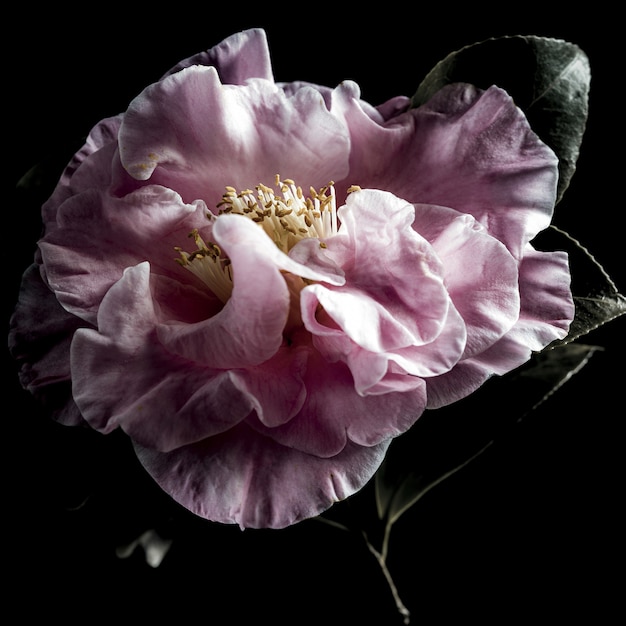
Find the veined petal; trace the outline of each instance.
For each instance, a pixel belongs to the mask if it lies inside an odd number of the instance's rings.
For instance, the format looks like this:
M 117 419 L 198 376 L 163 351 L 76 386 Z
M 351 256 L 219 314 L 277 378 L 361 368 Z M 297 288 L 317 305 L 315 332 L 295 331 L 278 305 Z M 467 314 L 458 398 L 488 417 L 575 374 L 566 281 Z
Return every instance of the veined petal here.
M 206 51 L 199 53 L 181 61 L 166 73 L 164 77 L 173 74 L 193 65 L 214 66 L 218 72 L 221 82 L 225 84 L 243 84 L 250 78 L 262 78 L 273 82 L 271 62 L 267 39 L 264 29 L 248 29 L 230 36 L 217 45 Z
M 136 441 L 159 450 L 170 450 L 226 430 L 245 418 L 252 409 L 250 401 L 234 383 L 230 372 L 204 368 L 173 356 L 157 340 L 155 329 L 157 322 L 150 284 L 150 268 L 146 262 L 125 270 L 123 277 L 107 292 L 98 312 L 98 330 L 82 329 L 75 333 L 71 349 L 71 361 L 74 398 L 86 421 L 94 428 L 106 434 L 119 426 Z
M 211 235 L 229 259 L 232 270 L 233 290 L 230 298 L 219 313 L 208 319 L 191 324 L 172 323 L 158 325 L 158 336 L 167 349 L 194 362 L 217 368 L 234 368 L 256 366 L 273 356 L 283 342 L 283 332 L 289 314 L 290 302 L 289 290 L 282 273 L 286 271 L 313 280 L 343 280 L 301 265 L 279 250 L 263 230 L 246 217 L 234 215 L 222 215 L 213 222 Z
M 94 188 L 106 190 L 111 182 L 111 162 L 117 148 L 117 135 L 121 122 L 121 115 L 101 120 L 93 127 L 81 149 L 77 151 L 64 170 L 54 191 L 42 206 L 42 217 L 46 232 L 55 229 L 57 211 L 64 201 L 72 196 Z
M 282 528 L 322 513 L 332 505 L 361 489 L 372 476 L 383 460 L 389 441 L 368 448 L 349 443 L 339 454 L 330 458 L 320 458 L 276 443 L 243 424 L 223 434 L 168 453 L 160 453 L 136 444 L 135 448 L 139 459 L 158 484 L 178 502 L 199 516 L 218 522 L 238 524 L 242 528 Z
M 317 188 L 347 174 L 350 143 L 345 123 L 329 112 L 320 93 L 312 87 L 303 87 L 289 97 L 271 81 L 251 78 L 245 85 L 222 85 L 214 67 L 191 66 L 150 86 L 131 103 L 124 117 L 119 138 L 121 162 L 126 170 L 139 181 L 149 180 L 176 190 L 188 201 L 203 197 L 209 207 L 217 206 L 225 184 L 241 189 L 254 187 L 258 182 L 273 180 L 279 168 L 280 174 Z
M 467 331 L 467 339 L 462 358 L 468 358 L 485 350 L 511 329 L 519 317 L 520 301 L 518 282 L 518 263 L 504 245 L 494 237 L 471 216 L 445 207 L 429 205 L 416 205 L 416 217 L 413 227 L 429 241 L 442 262 L 444 279 L 449 295 L 464 321 Z
M 427 380 L 429 409 L 449 404 L 470 394 L 480 386 L 493 374 L 505 374 L 529 360 L 532 351 L 539 351 L 555 340 L 564 338 L 574 315 L 574 306 L 569 286 L 570 282 L 567 255 L 562 252 L 538 252 L 528 245 L 520 266 L 519 283 L 521 302 L 519 319 L 505 335 L 483 351 L 463 361 L 448 373 Z
M 360 394 L 356 388 L 352 372 L 343 361 L 331 362 L 314 350 L 310 350 L 305 370 L 301 374 L 307 393 L 300 411 L 285 423 L 267 427 L 252 415 L 246 421 L 251 427 L 280 444 L 318 457 L 329 458 L 336 456 L 351 442 L 367 446 L 377 445 L 389 438 L 405 432 L 420 416 L 426 403 L 425 384 L 420 378 L 408 377 L 389 386 L 386 393 Z
M 99 304 L 109 287 L 121 277 L 125 268 L 147 260 L 163 274 L 176 277 L 181 269 L 173 262 L 175 246 L 187 241 L 187 234 L 199 223 L 205 223 L 206 207 L 200 202 L 190 205 L 183 203 L 176 192 L 156 186 L 148 186 L 122 198 L 116 198 L 101 190 L 91 189 L 68 199 L 58 210 L 56 229 L 43 237 L 39 244 L 45 266 L 46 278 L 61 303 L 67 310 L 90 323 L 94 324 Z
M 350 177 L 364 187 L 384 188 L 410 201 L 451 207 L 459 211 L 472 214 L 519 259 L 526 244 L 541 230 L 548 226 L 553 213 L 558 173 L 556 156 L 533 132 L 523 114 L 504 91 L 495 87 L 482 91 L 466 84 L 454 84 L 443 88 L 425 105 L 394 117 L 384 124 L 378 124 L 365 114 L 355 98 L 336 98 L 335 112 L 346 119 L 351 135 Z

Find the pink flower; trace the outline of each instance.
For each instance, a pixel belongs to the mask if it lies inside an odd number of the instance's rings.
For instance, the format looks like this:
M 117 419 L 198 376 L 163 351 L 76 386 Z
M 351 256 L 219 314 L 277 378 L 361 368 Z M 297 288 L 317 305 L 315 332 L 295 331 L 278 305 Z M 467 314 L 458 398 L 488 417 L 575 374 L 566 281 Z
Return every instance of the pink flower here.
M 537 138 L 509 96 L 495 86 L 483 92 L 465 83 L 446 87 L 424 106 L 412 110 L 403 96 L 374 108 L 362 100 L 357 85 L 348 81 L 333 89 L 305 83 L 278 84 L 273 79 L 264 31 L 252 30 L 232 36 L 213 49 L 184 61 L 133 100 L 125 114 L 99 122 L 42 209 L 45 228 L 35 265 L 26 272 L 10 335 L 11 350 L 20 363 L 22 384 L 53 405 L 58 420 L 71 425 L 83 421 L 104 434 L 121 427 L 130 437 L 145 468 L 172 497 L 199 516 L 244 527 L 283 527 L 317 514 L 362 488 L 379 466 L 392 439 L 409 429 L 424 410 L 454 402 L 478 388 L 490 375 L 509 372 L 552 341 L 565 336 L 573 315 L 566 254 L 535 251 L 529 241 L 551 222 L 558 166 L 553 152 Z

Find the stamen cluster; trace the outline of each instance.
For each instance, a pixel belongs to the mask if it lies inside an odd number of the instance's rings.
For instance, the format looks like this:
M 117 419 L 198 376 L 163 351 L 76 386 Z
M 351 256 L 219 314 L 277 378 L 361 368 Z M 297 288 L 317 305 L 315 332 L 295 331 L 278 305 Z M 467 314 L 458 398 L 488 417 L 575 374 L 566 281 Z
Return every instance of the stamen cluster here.
M 234 187 L 228 186 L 217 206 L 218 215 L 233 214 L 245 216 L 260 225 L 280 250 L 286 253 L 299 241 L 305 238 L 323 239 L 337 233 L 338 225 L 334 181 L 316 191 L 312 186 L 307 197 L 292 179 L 281 180 L 276 174 L 275 186 L 277 191 L 263 184 L 256 185 L 255 190 L 247 189 L 238 192 Z M 175 248 L 181 257 L 175 260 L 197 276 L 225 303 L 230 297 L 233 285 L 230 261 L 216 243 L 204 241 L 196 228 L 189 236 L 194 239 L 197 249 L 189 254 L 179 247 Z M 214 214 L 210 213 L 206 216 L 211 220 L 217 219 Z M 320 240 L 320 246 L 325 247 L 325 243 Z
M 232 187 L 227 187 L 218 206 L 219 213 L 231 213 L 245 215 L 263 227 L 265 231 L 281 250 L 286 253 L 299 241 L 306 237 L 325 238 L 337 233 L 337 212 L 334 181 L 318 190 L 310 187 L 309 196 L 305 197 L 301 187 L 295 185 L 294 181 L 290 179 L 281 180 L 276 174 L 275 186 L 281 195 L 277 195 L 270 187 L 260 183 L 255 190 L 248 189 L 238 192 Z

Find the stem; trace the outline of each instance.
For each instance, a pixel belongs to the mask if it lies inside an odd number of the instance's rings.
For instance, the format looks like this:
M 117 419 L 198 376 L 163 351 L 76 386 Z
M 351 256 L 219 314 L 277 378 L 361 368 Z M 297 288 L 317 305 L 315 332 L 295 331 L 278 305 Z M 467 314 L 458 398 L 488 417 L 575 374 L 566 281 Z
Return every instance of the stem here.
M 403 617 L 403 622 L 406 626 L 410 624 L 410 613 L 402 601 L 400 597 L 390 572 L 386 564 L 386 559 L 387 545 L 389 534 L 389 525 L 386 529 L 383 553 L 378 552 L 369 541 L 365 532 L 362 533 L 367 547 L 376 559 L 380 566 L 389 586 L 398 611 Z

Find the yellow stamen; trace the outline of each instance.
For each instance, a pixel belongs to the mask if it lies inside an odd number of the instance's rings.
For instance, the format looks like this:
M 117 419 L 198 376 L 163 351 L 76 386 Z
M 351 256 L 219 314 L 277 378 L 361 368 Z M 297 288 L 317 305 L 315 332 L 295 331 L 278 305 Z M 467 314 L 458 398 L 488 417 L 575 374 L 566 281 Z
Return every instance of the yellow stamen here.
M 328 246 L 323 240 L 336 234 L 338 229 L 336 199 L 333 180 L 318 190 L 311 187 L 309 195 L 305 197 L 301 187 L 296 186 L 294 181 L 288 178 L 281 180 L 280 175 L 275 175 L 275 190 L 261 183 L 253 190 L 247 188 L 238 192 L 233 186 L 226 186 L 222 199 L 217 206 L 218 214 L 236 214 L 244 216 L 259 224 L 280 250 L 286 253 L 298 242 L 305 238 L 319 238 L 321 249 Z M 230 261 L 215 243 L 204 241 L 195 229 L 189 236 L 194 239 L 197 249 L 190 254 L 177 247 L 180 258 L 176 259 L 179 264 L 193 273 L 209 287 L 213 293 L 225 303 L 230 297 L 233 285 Z M 214 215 L 208 213 L 208 219 L 215 219 Z M 359 187 L 351 187 L 349 191 L 356 191 Z

